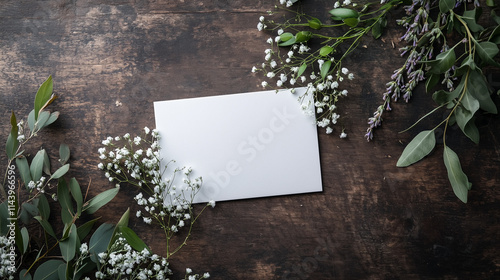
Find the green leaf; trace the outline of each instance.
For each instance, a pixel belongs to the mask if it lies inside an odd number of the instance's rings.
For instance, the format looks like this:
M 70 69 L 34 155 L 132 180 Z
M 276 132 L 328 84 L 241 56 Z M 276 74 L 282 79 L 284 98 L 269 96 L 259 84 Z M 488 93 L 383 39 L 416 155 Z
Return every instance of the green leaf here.
M 347 18 L 343 20 L 345 24 L 349 26 L 349 27 L 353 27 L 357 26 L 360 20 L 358 19 L 360 18 Z
M 470 138 L 473 142 L 477 144 L 479 141 L 479 133 L 476 126 L 475 126 L 473 118 L 473 113 L 465 108 L 464 107 L 466 106 L 458 106 L 454 112 L 455 118 L 458 125 L 466 136 Z M 479 108 L 479 104 L 478 104 L 477 100 L 475 101 L 477 104 L 477 108 Z
M 29 243 L 29 235 L 28 231 L 26 227 L 23 227 L 20 232 L 21 232 L 21 234 L 23 242 L 23 252 L 22 250 L 21 254 L 25 254 L 27 251 L 27 250 Z
M 467 23 L 467 26 L 471 32 L 479 32 L 485 29 L 482 26 L 477 23 L 478 18 L 479 18 L 481 13 L 481 9 L 476 8 L 472 10 L 468 10 L 464 11 L 462 19 Z
M 42 176 L 43 167 L 44 163 L 45 150 L 43 149 L 39 150 L 33 159 L 31 163 L 30 170 L 32 180 L 36 182 L 39 181 Z
M 35 113 L 34 112 L 36 111 L 32 110 L 29 114 L 27 119 L 28 123 L 28 124 L 30 131 L 34 132 L 35 120 L 35 116 L 34 118 Z
M 60 264 L 58 268 L 58 275 L 59 279 L 68 279 L 68 277 L 66 277 L 67 273 L 66 274 L 66 269 L 67 265 L 63 263 L 64 264 Z
M 294 36 L 292 39 L 282 42 L 280 41 L 278 44 L 278 46 L 282 46 L 282 47 L 286 46 L 290 46 L 296 43 L 296 39 Z
M 280 35 L 280 40 L 281 42 L 285 42 L 292 39 L 293 37 L 294 39 L 294 35 L 293 34 L 289 32 L 285 32 Z
M 32 278 L 31 274 L 26 270 L 28 269 L 22 269 L 19 273 L 19 280 L 32 280 Z
M 69 159 L 70 157 L 70 151 L 69 146 L 65 144 L 61 144 L 59 150 L 59 160 L 60 164 L 64 165 Z
M 295 36 L 295 42 L 299 43 L 302 42 L 307 42 L 312 36 L 312 32 L 308 31 L 299 31 Z
M 316 18 L 313 18 L 308 21 L 308 23 L 310 28 L 318 30 L 322 28 L 322 24 L 320 20 Z
M 471 71 L 469 75 L 469 85 L 467 89 L 472 96 L 477 99 L 480 105 L 480 108 L 490 113 L 494 114 L 498 114 L 497 108 L 491 97 L 491 91 L 488 86 L 486 79 L 482 73 L 478 70 L 474 71 Z
M 48 175 L 52 174 L 51 173 L 50 168 L 50 160 L 48 155 L 45 151 L 43 159 L 43 172 Z
M 67 173 L 70 167 L 70 164 L 66 164 L 64 165 L 54 172 L 50 178 L 51 179 L 58 179 Z
M 319 52 L 320 56 L 323 56 L 324 57 L 328 55 L 333 52 L 333 48 L 330 46 L 326 45 L 322 47 Z
M 69 189 L 67 185 L 65 180 L 61 177 L 58 182 L 57 193 L 58 201 L 61 206 L 61 217 L 64 224 L 67 225 L 73 223 L 73 208 L 70 195 L 69 193 Z
M 490 7 L 492 7 L 496 6 L 494 0 L 486 0 L 486 5 Z
M 9 222 L 8 218 L 10 218 L 10 217 L 7 205 L 7 201 L 4 201 L 4 202 L 0 204 L 0 235 L 4 236 L 7 235 L 9 229 L 8 226 Z
M 303 74 L 307 67 L 307 65 L 304 61 L 299 68 L 297 73 L 297 77 L 299 77 Z
M 116 224 L 115 228 L 113 232 L 111 243 L 114 243 L 118 237 L 119 229 L 120 227 L 124 226 L 128 226 L 129 219 L 130 213 L 130 208 L 128 208 L 124 213 L 117 224 Z
M 445 165 L 447 170 L 449 180 L 452 186 L 453 190 L 455 194 L 462 202 L 467 203 L 467 194 L 469 189 L 471 185 L 466 175 L 463 171 L 458 157 L 456 153 L 452 149 L 447 146 L 444 147 L 444 152 L 443 156 Z
M 381 37 L 383 30 L 385 27 L 387 23 L 387 21 L 385 17 L 382 17 L 378 19 L 374 24 L 371 31 L 374 38 L 375 39 L 377 39 Z
M 114 226 L 110 224 L 105 223 L 100 226 L 97 229 L 91 237 L 89 243 L 89 250 L 91 257 L 92 261 L 98 265 L 100 265 L 99 260 L 98 254 L 107 251 L 109 245 L 114 231 Z
M 37 121 L 35 123 L 34 127 L 34 131 L 39 131 L 44 127 L 45 127 L 46 122 L 49 120 L 51 114 L 49 113 L 51 112 L 43 111 L 39 114 Z
M 126 239 L 128 244 L 134 249 L 140 252 L 141 251 L 145 249 L 149 250 L 150 252 L 150 248 L 146 245 L 144 241 L 140 239 L 136 233 L 133 230 L 126 226 L 119 226 L 119 231 L 124 238 Z
M 455 0 L 440 0 L 439 3 L 439 8 L 442 14 L 443 13 L 447 13 L 454 8 L 455 4 Z
M 436 143 L 434 130 L 425 130 L 416 135 L 413 139 L 405 148 L 396 165 L 398 167 L 405 167 L 413 164 L 419 161 L 429 154 L 434 148 Z
M 68 238 L 64 239 L 64 240 L 59 242 L 60 249 L 63 259 L 67 262 L 71 261 L 75 256 L 78 240 L 79 242 L 77 228 L 75 224 L 72 224 L 70 229 L 69 232 Z
M 494 66 L 500 67 L 500 64 L 496 62 L 493 58 L 498 54 L 499 50 L 498 46 L 494 43 L 490 42 L 482 42 L 478 43 L 478 42 L 474 40 L 475 45 L 476 47 L 476 51 L 479 56 L 484 63 Z
M 330 60 L 328 60 L 324 62 L 322 66 L 320 71 L 322 79 L 326 79 L 325 78 L 329 71 L 332 63 Z
M 437 56 L 436 55 L 436 60 L 427 61 L 423 62 L 426 63 L 432 68 L 428 71 L 433 74 L 440 74 L 444 73 L 448 70 L 455 64 L 456 60 L 456 56 L 453 48 L 441 53 Z
M 427 79 L 425 84 L 427 93 L 428 91 L 429 93 L 431 89 L 439 83 L 440 79 L 440 75 L 438 74 L 430 74 L 430 75 Z
M 64 264 L 64 262 L 60 260 L 48 260 L 40 265 L 35 272 L 34 276 L 34 280 L 59 280 L 58 271 L 58 269 L 59 265 Z
M 12 160 L 16 155 L 17 150 L 19 146 L 19 142 L 17 138 L 18 136 L 18 130 L 17 121 L 14 112 L 13 113 L 12 111 L 10 120 L 11 126 L 11 130 L 8 136 L 6 144 L 6 152 L 9 159 L 10 160 Z
M 79 217 L 80 215 L 82 210 L 83 204 L 83 198 L 80 186 L 75 178 L 71 178 L 68 185 L 72 196 L 75 201 L 77 205 L 77 213 Z
M 56 112 L 51 113 L 50 116 L 44 125 L 44 127 L 45 127 L 55 122 L 58 118 L 60 114 L 57 110 Z
M 16 165 L 22 180 L 25 186 L 26 187 L 27 187 L 29 183 L 32 179 L 31 180 L 30 168 L 27 159 L 24 156 L 16 158 Z
M 336 8 L 329 11 L 329 12 L 332 17 L 332 19 L 337 20 L 343 20 L 349 18 L 357 18 L 359 17 L 359 13 L 357 11 L 347 8 Z
M 82 211 L 86 211 L 89 215 L 94 213 L 100 208 L 106 204 L 110 201 L 116 196 L 119 191 L 120 187 L 115 187 L 115 188 L 107 190 L 97 195 L 85 203 L 83 207 Z
M 49 76 L 46 81 L 44 81 L 38 90 L 35 97 L 34 108 L 34 117 L 35 121 L 39 119 L 38 118 L 40 112 L 47 104 L 52 98 L 53 85 L 52 76 Z
M 41 194 L 39 197 L 38 205 L 38 209 L 41 217 L 43 219 L 48 220 L 50 216 L 50 206 L 46 197 L 45 194 Z
M 84 225 L 79 226 L 77 230 L 79 239 L 81 241 L 83 241 L 86 236 L 91 232 L 92 228 L 96 221 L 97 221 L 101 218 L 99 217 L 82 224 Z
M 49 222 L 43 219 L 39 216 L 35 216 L 34 218 L 38 221 L 43 228 L 48 234 L 56 239 L 58 239 L 57 238 L 54 232 L 52 227 Z
M 495 29 L 493 30 L 488 39 L 488 41 L 489 41 L 498 45 L 499 43 L 500 45 L 500 25 L 497 25 Z
M 32 202 L 26 202 L 22 203 L 22 209 L 24 209 L 27 213 L 33 217 L 33 216 L 37 216 L 41 215 L 39 210 L 37 206 L 37 205 L 34 204 L 35 202 L 35 200 L 30 201 Z M 38 203 L 39 199 L 37 201 L 36 199 L 36 203 Z

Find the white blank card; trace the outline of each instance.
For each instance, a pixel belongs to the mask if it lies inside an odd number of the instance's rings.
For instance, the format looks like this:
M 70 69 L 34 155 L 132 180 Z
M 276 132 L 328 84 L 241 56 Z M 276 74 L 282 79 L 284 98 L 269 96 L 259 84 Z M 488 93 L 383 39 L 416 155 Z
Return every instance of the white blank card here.
M 161 136 L 160 144 L 162 148 L 161 153 L 164 163 L 175 159 L 177 166 L 189 166 L 193 168 L 193 176 L 202 176 L 203 184 L 194 202 L 221 201 L 314 192 L 322 191 L 321 173 L 317 133 L 314 116 L 304 114 L 298 101 L 299 96 L 305 94 L 306 88 L 297 88 L 293 94 L 290 90 L 255 92 L 154 102 L 156 126 Z M 304 102 L 311 101 L 308 96 Z

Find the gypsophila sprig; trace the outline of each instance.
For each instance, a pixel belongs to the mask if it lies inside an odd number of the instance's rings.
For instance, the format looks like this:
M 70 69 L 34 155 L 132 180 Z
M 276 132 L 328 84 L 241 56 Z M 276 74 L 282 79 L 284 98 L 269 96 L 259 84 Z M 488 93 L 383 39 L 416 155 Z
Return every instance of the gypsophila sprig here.
M 302 104 L 305 113 L 311 115 L 315 113 L 318 127 L 323 128 L 327 134 L 334 132 L 333 127 L 339 122 L 341 115 L 337 108 L 337 103 L 348 95 L 347 83 L 355 78 L 355 74 L 347 68 L 344 62 L 347 56 L 358 47 L 361 39 L 369 33 L 378 38 L 386 24 L 386 14 L 401 1 L 394 0 L 374 10 L 368 9 L 374 2 L 360 6 L 348 0 L 342 2 L 336 1 L 329 13 L 333 21 L 328 24 L 323 23 L 317 18 L 301 12 L 287 9 L 298 1 L 282 1 L 276 6 L 278 10 L 295 14 L 292 18 L 283 22 L 277 22 L 275 12 L 269 12 L 267 17 L 263 16 L 259 18 L 258 30 L 267 30 L 274 35 L 265 41 L 271 46 L 265 50 L 264 62 L 259 66 L 253 66 L 252 73 L 261 72 L 267 80 L 262 81 L 262 87 L 277 89 L 304 86 L 308 88 L 305 95 L 310 94 L 314 96 L 314 104 Z M 321 47 L 313 49 L 308 45 L 312 41 L 320 42 Z M 342 127 L 341 138 L 346 138 L 345 127 Z M 341 35 L 329 35 L 333 31 L 342 31 Z M 299 98 L 300 103 L 304 103 L 304 98 Z
M 132 137 L 128 133 L 120 137 L 108 137 L 102 141 L 103 147 L 99 149 L 99 157 L 101 161 L 98 166 L 109 180 L 118 184 L 128 184 L 138 187 L 139 193 L 133 198 L 142 209 L 136 212 L 136 217 L 141 219 L 145 224 L 157 224 L 164 230 L 166 241 L 166 258 L 169 258 L 184 246 L 191 233 L 192 226 L 207 206 L 215 206 L 214 202 L 207 203 L 198 214 L 194 213 L 193 202 L 202 184 L 202 177 L 192 178 L 192 167 L 170 168 L 172 161 L 161 167 L 160 148 L 159 144 L 160 136 L 156 129 L 151 130 L 146 127 L 143 134 Z M 184 240 L 177 248 L 170 248 L 172 237 L 184 227 L 189 228 Z

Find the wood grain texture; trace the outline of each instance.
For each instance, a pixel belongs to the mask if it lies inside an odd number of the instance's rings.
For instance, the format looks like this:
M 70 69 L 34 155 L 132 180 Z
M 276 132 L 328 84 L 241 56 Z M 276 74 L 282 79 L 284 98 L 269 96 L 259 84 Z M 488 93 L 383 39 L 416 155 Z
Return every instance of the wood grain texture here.
M 381 40 L 364 39 L 367 48 L 347 59 L 348 66 L 357 76 L 342 107 L 343 123 L 349 136 L 346 141 L 319 131 L 323 183 L 324 191 L 320 193 L 225 202 L 206 212 L 196 225 L 188 245 L 170 260 L 175 272 L 182 272 L 187 266 L 198 272 L 209 271 L 213 279 L 492 279 L 500 277 L 499 235 L 500 229 L 500 192 L 498 185 L 500 174 L 499 116 L 483 115 L 477 119 L 482 145 L 474 145 L 456 130 L 450 132 L 449 144 L 460 156 L 463 167 L 473 185 L 468 204 L 462 204 L 453 194 L 442 159 L 442 144 L 424 161 L 408 168 L 396 168 L 395 164 L 404 147 L 420 129 L 433 126 L 442 116 L 424 122 L 410 132 L 398 134 L 434 106 L 430 96 L 419 89 L 410 104 L 396 103 L 392 112 L 386 114 L 383 127 L 376 131 L 376 140 L 368 144 L 363 137 L 366 130 L 366 120 L 379 104 L 384 87 L 396 65 L 402 61 L 390 41 L 398 45 L 402 30 L 395 28 Z M 8 119 L 13 109 L 19 117 L 30 112 L 37 87 L 49 75 L 53 75 L 55 92 L 60 98 L 50 107 L 61 112 L 61 118 L 43 133 L 44 141 L 34 141 L 32 154 L 41 146 L 54 155 L 62 141 L 72 149 L 72 173 L 83 186 L 91 182 L 90 196 L 112 187 L 97 168 L 100 143 L 106 136 L 137 132 L 145 126 L 154 127 L 153 101 L 208 96 L 260 90 L 260 78 L 251 74 L 250 69 L 263 61 L 268 34 L 256 30 L 257 19 L 275 4 L 271 1 L 48 0 L 44 1 L 10 0 L 0 4 L 0 120 L 0 139 L 6 139 L 9 130 Z M 115 201 L 98 212 L 103 221 L 116 222 L 128 206 L 137 211 L 131 200 L 136 190 L 122 188 Z M 141 237 L 158 253 L 163 253 L 164 244 L 161 233 L 133 218 L 131 224 Z M 332 5 L 329 0 L 307 0 L 304 10 L 320 14 Z M 500 80 L 500 73 L 493 73 L 492 80 Z

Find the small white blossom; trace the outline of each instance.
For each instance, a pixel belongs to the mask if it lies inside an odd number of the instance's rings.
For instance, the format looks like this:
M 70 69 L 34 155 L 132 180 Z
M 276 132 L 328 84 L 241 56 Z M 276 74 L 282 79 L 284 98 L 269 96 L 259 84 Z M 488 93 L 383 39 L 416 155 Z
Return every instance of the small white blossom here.
M 342 138 L 346 138 L 347 136 L 347 135 L 343 130 L 339 137 Z

